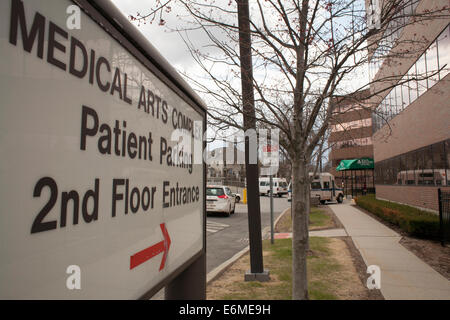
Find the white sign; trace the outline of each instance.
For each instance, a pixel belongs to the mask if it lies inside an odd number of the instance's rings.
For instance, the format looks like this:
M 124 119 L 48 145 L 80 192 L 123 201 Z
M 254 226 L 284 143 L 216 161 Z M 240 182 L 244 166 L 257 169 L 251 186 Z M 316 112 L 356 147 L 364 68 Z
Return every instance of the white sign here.
M 381 25 L 381 6 L 379 0 L 370 0 L 370 2 L 367 8 L 367 21 L 368 29 L 371 30 L 376 29 L 380 29 Z
M 191 153 L 177 154 L 186 161 L 179 163 L 173 161 L 171 136 L 175 129 L 186 129 L 197 140 L 202 139 L 203 127 L 194 127 L 194 121 L 203 121 L 204 115 L 191 106 L 164 83 L 97 23 L 82 10 L 77 22 L 71 1 L 38 0 L 34 1 L 5 0 L 0 2 L 0 148 L 1 152 L 0 173 L 0 299 L 23 298 L 92 299 L 136 299 L 161 283 L 194 256 L 204 249 L 204 177 L 203 164 L 193 164 Z M 77 23 L 78 28 L 67 28 L 68 20 Z
M 279 148 L 279 129 L 271 129 L 270 134 L 271 138 L 269 143 L 267 140 L 267 129 L 260 129 L 259 138 L 259 142 L 262 147 L 261 158 L 261 162 L 264 167 L 261 168 L 260 175 L 274 175 L 278 172 L 279 166 L 279 157 L 280 153 Z

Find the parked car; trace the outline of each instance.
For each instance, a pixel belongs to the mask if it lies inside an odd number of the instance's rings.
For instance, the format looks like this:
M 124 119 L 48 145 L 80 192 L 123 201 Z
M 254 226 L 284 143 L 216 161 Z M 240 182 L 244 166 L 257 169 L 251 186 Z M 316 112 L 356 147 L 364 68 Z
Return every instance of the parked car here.
M 232 196 L 235 198 L 235 202 L 238 203 L 239 203 L 242 197 L 241 196 L 239 193 L 232 193 Z M 230 189 L 230 190 L 232 189 L 228 186 L 225 186 L 225 187 Z
M 288 194 L 288 185 L 285 178 L 273 178 L 272 180 L 273 184 L 272 189 L 273 187 L 273 194 L 278 196 L 281 197 L 285 194 Z M 260 177 L 259 180 L 259 191 L 260 195 L 270 195 L 270 178 L 268 177 Z
M 235 205 L 236 201 L 234 195 L 229 188 L 225 186 L 221 186 L 217 185 L 211 186 L 208 185 L 206 189 L 206 212 L 224 212 L 228 216 L 235 212 Z

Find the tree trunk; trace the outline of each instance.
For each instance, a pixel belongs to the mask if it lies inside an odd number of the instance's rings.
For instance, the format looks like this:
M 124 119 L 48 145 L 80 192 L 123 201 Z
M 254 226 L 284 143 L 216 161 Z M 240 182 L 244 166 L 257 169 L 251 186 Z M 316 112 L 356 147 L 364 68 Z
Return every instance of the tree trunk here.
M 292 280 L 293 278 L 292 297 L 293 300 L 304 300 L 308 299 L 307 275 L 307 261 L 308 239 L 309 195 L 309 179 L 305 161 L 294 159 L 292 167 L 292 228 L 293 232 L 292 245 Z

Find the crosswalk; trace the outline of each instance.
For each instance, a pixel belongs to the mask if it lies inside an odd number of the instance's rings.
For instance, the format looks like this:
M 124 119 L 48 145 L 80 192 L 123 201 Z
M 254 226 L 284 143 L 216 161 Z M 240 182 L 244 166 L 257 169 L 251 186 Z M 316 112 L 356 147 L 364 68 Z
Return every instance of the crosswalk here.
M 224 229 L 230 226 L 230 225 L 225 224 L 211 221 L 207 221 L 207 225 L 206 226 L 207 232 L 211 233 L 215 233 Z

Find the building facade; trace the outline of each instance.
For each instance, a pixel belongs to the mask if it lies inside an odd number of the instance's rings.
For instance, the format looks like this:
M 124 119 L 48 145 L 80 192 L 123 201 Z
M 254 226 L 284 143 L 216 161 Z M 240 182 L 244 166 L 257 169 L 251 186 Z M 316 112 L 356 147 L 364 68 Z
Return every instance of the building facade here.
M 373 81 L 370 90 L 374 96 L 369 103 L 376 109 L 373 115 L 373 134 L 372 138 L 375 166 L 376 198 L 402 203 L 437 212 L 438 208 L 438 188 L 450 189 L 449 167 L 450 155 L 450 13 L 448 0 L 404 0 L 402 8 L 384 32 L 383 38 L 370 54 L 369 76 Z M 448 8 L 434 18 L 415 23 L 408 15 L 412 13 L 419 15 L 443 9 Z M 365 5 L 369 5 L 371 1 L 367 0 Z
M 238 149 L 232 146 L 216 148 L 210 151 L 207 151 L 207 180 L 208 184 L 214 184 L 241 187 L 245 187 L 245 152 Z
M 373 171 L 362 170 L 358 170 L 351 172 L 337 172 L 336 169 L 342 160 L 347 160 L 361 158 L 373 158 L 372 127 L 372 111 L 365 97 L 369 95 L 370 91 L 366 90 L 357 95 L 337 96 L 332 99 L 333 111 L 333 116 L 330 125 L 330 134 L 328 140 L 328 146 L 330 147 L 329 160 L 331 163 L 330 173 L 334 175 L 337 185 L 342 187 L 347 191 L 346 194 L 351 194 L 349 190 L 353 189 L 355 193 L 361 193 L 367 191 L 373 191 L 374 187 L 373 182 Z

